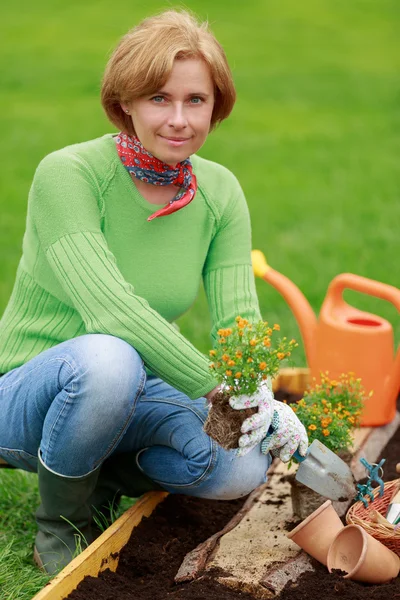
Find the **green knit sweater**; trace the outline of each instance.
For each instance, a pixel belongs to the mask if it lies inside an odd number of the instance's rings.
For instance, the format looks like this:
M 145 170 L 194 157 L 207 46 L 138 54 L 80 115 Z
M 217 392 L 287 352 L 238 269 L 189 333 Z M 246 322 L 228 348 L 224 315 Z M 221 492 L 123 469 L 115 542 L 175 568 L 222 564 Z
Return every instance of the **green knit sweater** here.
M 11 296 L 0 323 L 0 372 L 4 373 L 25 363 L 39 353 L 64 341 L 88 333 L 102 333 L 119 337 L 134 347 L 141 356 L 147 369 L 193 399 L 204 395 L 218 384 L 209 370 L 209 360 L 186 339 L 172 323 L 190 308 L 203 281 L 211 315 L 213 346 L 216 342 L 218 329 L 231 326 L 238 314 L 251 321 L 258 320 L 260 316 L 251 263 L 251 232 L 248 208 L 242 191 L 235 177 L 224 167 L 196 156 L 192 157 L 193 169 L 198 181 L 198 192 L 189 205 L 173 214 L 148 222 L 146 218 L 158 208 L 141 196 L 117 154 L 112 133 L 100 138 L 67 147 L 49 155 L 39 164 L 30 190 L 23 250 Z

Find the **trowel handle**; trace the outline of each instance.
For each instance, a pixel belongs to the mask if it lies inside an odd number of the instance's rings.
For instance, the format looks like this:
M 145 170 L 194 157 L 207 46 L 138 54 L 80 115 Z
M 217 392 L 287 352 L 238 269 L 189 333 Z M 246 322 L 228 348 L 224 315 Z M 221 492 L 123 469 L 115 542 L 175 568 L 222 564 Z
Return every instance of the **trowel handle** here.
M 307 453 L 306 456 L 302 456 L 297 449 L 293 455 L 293 459 L 294 458 L 300 463 L 304 461 L 307 457 Z

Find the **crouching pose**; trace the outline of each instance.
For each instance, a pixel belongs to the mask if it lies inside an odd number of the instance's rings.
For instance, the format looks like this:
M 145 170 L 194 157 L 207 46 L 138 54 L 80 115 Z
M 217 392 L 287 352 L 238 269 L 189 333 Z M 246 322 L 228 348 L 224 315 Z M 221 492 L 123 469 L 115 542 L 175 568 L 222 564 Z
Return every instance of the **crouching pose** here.
M 38 166 L 30 190 L 22 255 L 10 300 L 0 322 L 0 456 L 13 466 L 38 473 L 41 503 L 36 514 L 38 530 L 34 551 L 36 562 L 49 573 L 55 573 L 72 559 L 78 529 L 89 544 L 96 535 L 92 515 L 123 494 L 135 497 L 153 488 L 205 498 L 228 499 L 244 496 L 264 482 L 271 455 L 260 450 L 260 432 L 247 432 L 240 443 L 248 450 L 244 456 L 222 449 L 202 431 L 209 404 L 219 387 L 209 368 L 209 360 L 174 327 L 174 320 L 187 311 L 195 299 L 202 279 L 210 308 L 214 344 L 220 327 L 230 327 L 238 314 L 252 322 L 261 319 L 251 264 L 251 236 L 249 212 L 240 184 L 227 168 L 196 155 L 212 129 L 230 114 L 236 95 L 224 51 L 210 31 L 185 12 L 170 11 L 145 20 L 123 37 L 109 60 L 102 83 L 101 102 L 117 132 L 60 149 L 45 157 Z M 304 429 L 292 412 L 283 410 L 271 451 L 296 440 L 304 447 L 307 439 Z M 266 434 L 273 412 L 272 407 L 256 425 Z

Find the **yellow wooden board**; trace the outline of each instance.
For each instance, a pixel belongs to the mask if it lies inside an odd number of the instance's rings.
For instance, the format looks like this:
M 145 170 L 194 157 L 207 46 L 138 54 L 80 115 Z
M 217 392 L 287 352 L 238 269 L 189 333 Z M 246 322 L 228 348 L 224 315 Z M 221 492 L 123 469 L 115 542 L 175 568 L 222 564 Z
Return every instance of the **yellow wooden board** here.
M 97 577 L 100 572 L 108 568 L 114 572 L 117 567 L 119 558 L 118 553 L 128 541 L 134 527 L 138 525 L 144 516 L 149 516 L 157 505 L 169 494 L 165 492 L 149 492 L 143 496 L 117 520 L 95 541 L 69 564 L 37 594 L 32 600 L 61 600 L 71 593 L 86 576 Z

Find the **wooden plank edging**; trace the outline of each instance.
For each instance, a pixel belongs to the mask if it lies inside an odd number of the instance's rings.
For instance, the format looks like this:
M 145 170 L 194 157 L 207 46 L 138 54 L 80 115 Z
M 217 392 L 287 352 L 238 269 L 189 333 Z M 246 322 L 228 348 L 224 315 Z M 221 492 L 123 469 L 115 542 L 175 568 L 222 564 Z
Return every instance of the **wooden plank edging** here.
M 117 568 L 119 557 L 119 552 L 129 539 L 133 529 L 139 524 L 143 517 L 150 515 L 158 504 L 167 496 L 167 492 L 152 491 L 145 494 L 87 548 L 69 564 L 36 595 L 32 600 L 62 600 L 75 589 L 85 576 L 97 577 L 100 572 L 108 568 L 114 572 Z

